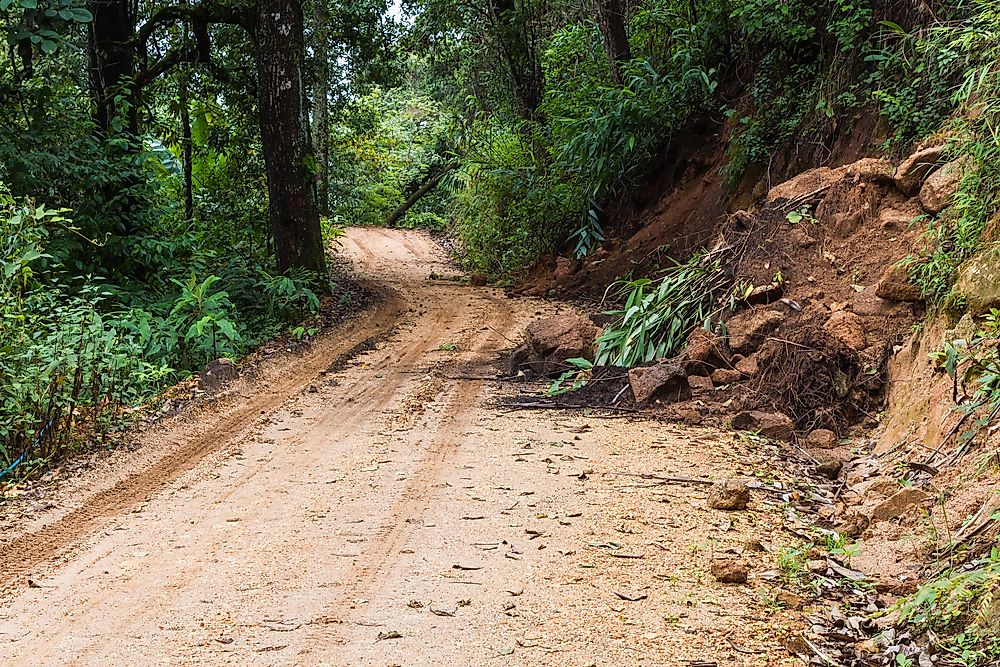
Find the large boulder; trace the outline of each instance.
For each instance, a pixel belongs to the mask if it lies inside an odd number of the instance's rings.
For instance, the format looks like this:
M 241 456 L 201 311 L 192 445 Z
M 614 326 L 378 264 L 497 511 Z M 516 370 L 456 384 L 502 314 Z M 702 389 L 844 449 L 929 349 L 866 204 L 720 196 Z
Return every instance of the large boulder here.
M 526 351 L 516 352 L 517 356 L 523 356 L 524 360 L 520 365 L 540 374 L 551 374 L 561 372 L 567 369 L 565 361 L 571 358 L 581 358 L 593 359 L 593 343 L 599 332 L 599 328 L 587 318 L 577 312 L 568 312 L 535 321 L 529 324 L 525 331 Z
M 842 167 L 834 169 L 827 167 L 818 167 L 804 172 L 770 189 L 766 197 L 768 203 L 780 200 L 790 200 L 813 195 L 817 196 L 823 191 L 838 182 L 844 175 L 846 168 Z
M 925 148 L 914 153 L 907 158 L 897 167 L 894 177 L 896 187 L 907 196 L 915 196 L 920 190 L 923 183 L 940 165 L 943 159 L 946 147 L 942 144 Z
M 665 403 L 689 399 L 692 393 L 685 370 L 680 364 L 668 362 L 662 362 L 651 366 L 633 368 L 628 373 L 628 379 L 636 404 L 641 405 L 656 399 Z
M 958 189 L 966 170 L 967 161 L 961 160 L 955 160 L 944 165 L 927 178 L 922 187 L 919 194 L 921 205 L 926 212 L 933 214 L 938 214 L 948 206 Z
M 1000 252 L 993 250 L 987 250 L 971 258 L 962 265 L 955 287 L 955 292 L 964 299 L 967 310 L 974 315 L 986 314 L 991 308 L 1000 308 Z
M 739 313 L 730 319 L 727 323 L 730 347 L 733 351 L 744 355 L 748 355 L 758 349 L 765 339 L 778 328 L 785 318 L 784 314 L 779 311 L 768 309 L 753 309 Z

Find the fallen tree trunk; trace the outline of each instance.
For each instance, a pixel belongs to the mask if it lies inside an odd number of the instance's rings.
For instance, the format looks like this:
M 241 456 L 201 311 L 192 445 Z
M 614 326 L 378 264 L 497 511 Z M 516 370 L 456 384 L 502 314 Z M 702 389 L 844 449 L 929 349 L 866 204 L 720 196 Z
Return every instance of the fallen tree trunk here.
M 421 187 L 416 191 L 399 207 L 389 217 L 386 224 L 388 228 L 393 228 L 398 221 L 425 195 L 436 187 L 445 175 L 459 166 L 459 162 L 456 161 L 445 164 L 438 173 L 427 179 Z

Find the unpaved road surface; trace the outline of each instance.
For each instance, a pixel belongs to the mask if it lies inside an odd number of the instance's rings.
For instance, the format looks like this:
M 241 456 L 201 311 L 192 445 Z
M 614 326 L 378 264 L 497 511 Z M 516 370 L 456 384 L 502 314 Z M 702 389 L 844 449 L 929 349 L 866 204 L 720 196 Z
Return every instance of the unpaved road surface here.
M 507 298 L 500 291 L 429 279 L 429 273 L 454 274 L 434 241 L 416 232 L 350 230 L 344 248 L 362 275 L 387 287 L 387 297 L 372 311 L 315 342 L 306 353 L 281 355 L 219 397 L 140 434 L 141 449 L 111 455 L 105 464 L 64 485 L 48 510 L 5 533 L 0 544 L 0 665 L 690 665 L 794 665 L 777 639 L 788 619 L 767 605 L 762 583 L 720 585 L 707 573 L 712 557 L 741 555 L 757 572 L 773 565 L 774 553 L 784 542 L 780 513 L 755 496 L 750 511 L 726 514 L 705 509 L 705 486 L 657 483 L 645 474 L 716 478 L 767 471 L 772 450 L 719 432 L 687 429 L 641 417 L 603 418 L 583 411 L 509 411 L 502 399 L 521 389 L 496 381 L 495 360 L 532 318 L 556 311 L 552 304 Z

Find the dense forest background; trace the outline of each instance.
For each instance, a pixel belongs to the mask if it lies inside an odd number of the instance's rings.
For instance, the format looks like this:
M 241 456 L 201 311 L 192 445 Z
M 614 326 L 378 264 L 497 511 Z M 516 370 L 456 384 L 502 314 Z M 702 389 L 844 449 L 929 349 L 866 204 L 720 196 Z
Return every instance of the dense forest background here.
M 132 407 L 214 358 L 240 355 L 275 335 L 309 336 L 303 322 L 324 300 L 348 298 L 328 271 L 327 254 L 344 225 L 392 225 L 447 230 L 467 268 L 500 279 L 519 275 L 544 253 L 584 256 L 604 241 L 610 204 L 641 182 L 696 119 L 709 119 L 723 136 L 727 182 L 734 193 L 780 149 L 809 152 L 787 169 L 809 167 L 862 113 L 878 118 L 885 154 L 899 153 L 933 132 L 949 132 L 953 151 L 975 161 L 951 218 L 935 227 L 940 250 L 912 274 L 931 300 L 945 300 L 957 265 L 974 250 L 996 206 L 1000 146 L 996 137 L 999 4 L 993 0 L 489 0 L 353 1 L 313 0 L 0 0 L 5 47 L 0 56 L 0 471 L 29 474 L 60 453 L 116 425 Z

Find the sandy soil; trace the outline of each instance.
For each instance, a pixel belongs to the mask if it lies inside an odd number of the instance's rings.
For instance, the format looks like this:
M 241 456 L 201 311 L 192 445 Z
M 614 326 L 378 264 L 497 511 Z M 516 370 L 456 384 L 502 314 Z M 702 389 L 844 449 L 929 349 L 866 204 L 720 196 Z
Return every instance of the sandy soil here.
M 0 664 L 9 665 L 764 665 L 795 664 L 777 640 L 797 616 L 766 605 L 767 587 L 753 575 L 749 586 L 720 585 L 707 573 L 712 557 L 744 557 L 755 574 L 773 566 L 775 550 L 795 539 L 784 532 L 782 509 L 757 496 L 746 512 L 724 513 L 705 509 L 706 486 L 662 483 L 638 476 L 651 473 L 717 479 L 737 474 L 768 474 L 775 451 L 719 432 L 687 429 L 642 416 L 613 418 L 575 412 L 507 411 L 501 399 L 519 389 L 496 381 L 495 359 L 531 318 L 553 312 L 557 306 L 427 277 L 455 273 L 433 241 L 417 232 L 350 230 L 344 247 L 362 275 L 385 286 L 387 296 L 374 311 L 317 341 L 306 353 L 275 358 L 222 396 L 142 434 L 143 448 L 110 456 L 105 465 L 64 486 L 41 515 L 6 530 L 0 548 Z

